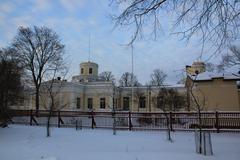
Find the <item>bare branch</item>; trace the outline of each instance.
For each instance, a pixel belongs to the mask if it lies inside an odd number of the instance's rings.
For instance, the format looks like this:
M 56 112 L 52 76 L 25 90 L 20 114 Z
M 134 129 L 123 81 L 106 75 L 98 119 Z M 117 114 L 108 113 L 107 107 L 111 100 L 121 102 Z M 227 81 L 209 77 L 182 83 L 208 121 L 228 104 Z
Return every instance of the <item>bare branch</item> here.
M 19 27 L 18 32 L 13 41 L 11 47 L 17 54 L 17 57 L 21 62 L 25 68 L 31 75 L 35 86 L 36 92 L 36 113 L 39 108 L 39 90 L 41 86 L 43 80 L 47 78 L 46 74 L 52 73 L 55 68 L 56 64 L 63 67 L 63 61 L 64 46 L 61 42 L 57 34 L 52 30 L 46 27 L 38 27 L 34 26 L 33 28 L 26 27 Z
M 167 74 L 165 74 L 162 70 L 158 69 L 155 69 L 151 75 L 151 79 L 150 84 L 156 86 L 162 86 L 163 85 L 165 80 L 167 76 Z
M 133 26 L 134 28 L 131 39 L 128 45 L 133 44 L 136 39 L 141 37 L 143 33 L 145 27 L 149 27 L 154 31 L 151 33 L 156 33 L 159 28 L 157 27 L 161 21 L 160 21 L 158 17 L 165 14 L 172 13 L 175 15 L 175 20 L 172 26 L 174 31 L 173 33 L 180 36 L 184 39 L 188 41 L 195 35 L 197 36 L 202 44 L 202 51 L 205 47 L 209 47 L 208 42 L 211 42 L 212 46 L 217 50 L 215 52 L 217 53 L 227 46 L 228 46 L 239 37 L 240 8 L 240 2 L 235 0 L 201 0 L 203 1 L 195 0 L 129 0 L 125 1 L 119 0 L 113 0 L 112 4 L 117 4 L 118 7 L 124 4 L 128 4 L 126 8 L 116 16 L 114 17 L 115 25 L 118 26 Z

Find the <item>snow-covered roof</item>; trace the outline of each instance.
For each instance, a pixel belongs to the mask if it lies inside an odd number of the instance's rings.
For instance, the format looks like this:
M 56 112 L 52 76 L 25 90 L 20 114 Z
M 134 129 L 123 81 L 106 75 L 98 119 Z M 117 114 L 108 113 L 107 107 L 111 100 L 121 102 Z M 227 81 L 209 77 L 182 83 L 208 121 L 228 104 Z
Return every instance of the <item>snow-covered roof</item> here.
M 189 77 L 193 80 L 200 81 L 206 81 L 215 79 L 222 78 L 224 80 L 240 80 L 240 76 L 239 74 L 229 73 L 220 73 L 208 72 L 205 72 L 198 74 L 196 78 L 196 76 L 191 76 Z
M 179 89 L 184 88 L 185 88 L 185 85 L 183 84 L 176 84 L 174 85 L 169 85 L 155 86 L 154 85 L 152 86 L 142 85 L 144 86 L 132 86 L 134 87 L 132 88 L 146 89 L 150 87 L 153 89 L 156 88 L 154 89 L 165 88 L 169 89 L 174 88 L 172 89 L 176 88 L 174 89 L 181 88 Z M 122 88 L 127 89 L 131 89 L 132 87 L 130 86 L 128 87 L 119 87 Z

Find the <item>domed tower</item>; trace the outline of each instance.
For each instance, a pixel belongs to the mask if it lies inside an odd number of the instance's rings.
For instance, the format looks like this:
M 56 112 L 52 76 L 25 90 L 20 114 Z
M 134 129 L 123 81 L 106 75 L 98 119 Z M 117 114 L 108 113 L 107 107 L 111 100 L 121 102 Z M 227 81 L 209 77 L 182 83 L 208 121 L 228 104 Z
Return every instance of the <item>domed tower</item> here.
M 192 74 L 190 75 L 194 75 L 197 73 L 195 72 L 201 73 L 206 71 L 205 64 L 204 62 L 200 61 L 195 61 L 197 62 L 192 62 L 194 63 L 190 66 L 186 66 L 186 69 L 187 73 Z
M 80 64 L 80 74 L 79 79 L 80 77 L 79 81 L 82 82 L 87 82 L 96 81 L 98 78 L 98 64 L 93 62 L 87 61 L 89 62 L 84 62 Z
M 201 61 L 196 61 L 198 62 L 193 62 L 192 67 L 195 71 L 196 72 L 197 71 L 199 73 L 205 72 L 206 71 L 205 64 L 205 63 Z

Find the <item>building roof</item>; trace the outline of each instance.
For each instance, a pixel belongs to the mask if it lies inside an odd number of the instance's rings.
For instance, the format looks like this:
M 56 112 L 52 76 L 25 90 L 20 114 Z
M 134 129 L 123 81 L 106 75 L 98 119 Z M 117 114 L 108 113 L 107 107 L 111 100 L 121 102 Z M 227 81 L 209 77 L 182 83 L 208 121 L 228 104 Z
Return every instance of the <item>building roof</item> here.
M 229 73 L 222 73 L 206 72 L 202 72 L 204 73 L 199 73 L 196 78 L 196 75 L 189 75 L 189 76 L 192 80 L 199 81 L 210 81 L 214 79 L 218 79 L 229 80 L 237 81 L 240 80 L 240 76 L 239 74 Z
M 98 67 L 98 64 L 94 62 L 90 61 L 86 61 L 88 62 L 81 62 L 80 65 L 94 65 Z
M 141 86 L 133 86 L 133 88 L 138 88 L 141 89 L 146 89 L 150 87 L 153 89 L 157 89 L 162 88 L 171 89 L 171 88 L 175 89 L 179 88 L 183 88 L 186 86 L 183 84 L 176 84 L 174 85 L 169 85 L 155 86 L 154 85 L 150 86 L 145 85 Z M 129 89 L 131 89 L 132 87 L 131 86 L 127 87 L 123 86 L 125 87 L 120 86 L 120 88 Z

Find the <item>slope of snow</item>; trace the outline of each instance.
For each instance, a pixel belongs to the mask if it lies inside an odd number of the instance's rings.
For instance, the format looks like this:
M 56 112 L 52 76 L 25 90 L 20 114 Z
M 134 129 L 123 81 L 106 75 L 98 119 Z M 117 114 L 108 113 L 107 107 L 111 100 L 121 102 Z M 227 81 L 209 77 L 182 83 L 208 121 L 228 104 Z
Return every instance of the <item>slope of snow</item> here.
M 111 130 L 79 130 L 77 131 L 72 128 L 52 128 L 52 137 L 46 139 L 46 129 L 43 127 L 36 127 L 16 125 L 12 125 L 7 128 L 0 128 L 0 159 L 3 160 L 80 160 L 78 159 L 87 160 L 157 160 L 161 159 L 192 160 L 200 160 L 204 159 L 211 160 L 240 160 L 240 134 L 234 133 L 224 133 L 216 134 L 218 133 L 211 134 L 212 138 L 214 156 L 207 156 L 195 154 L 194 133 L 188 132 L 176 132 L 172 134 L 173 143 L 166 141 L 166 132 L 124 131 L 118 131 L 116 136 L 113 135 Z

